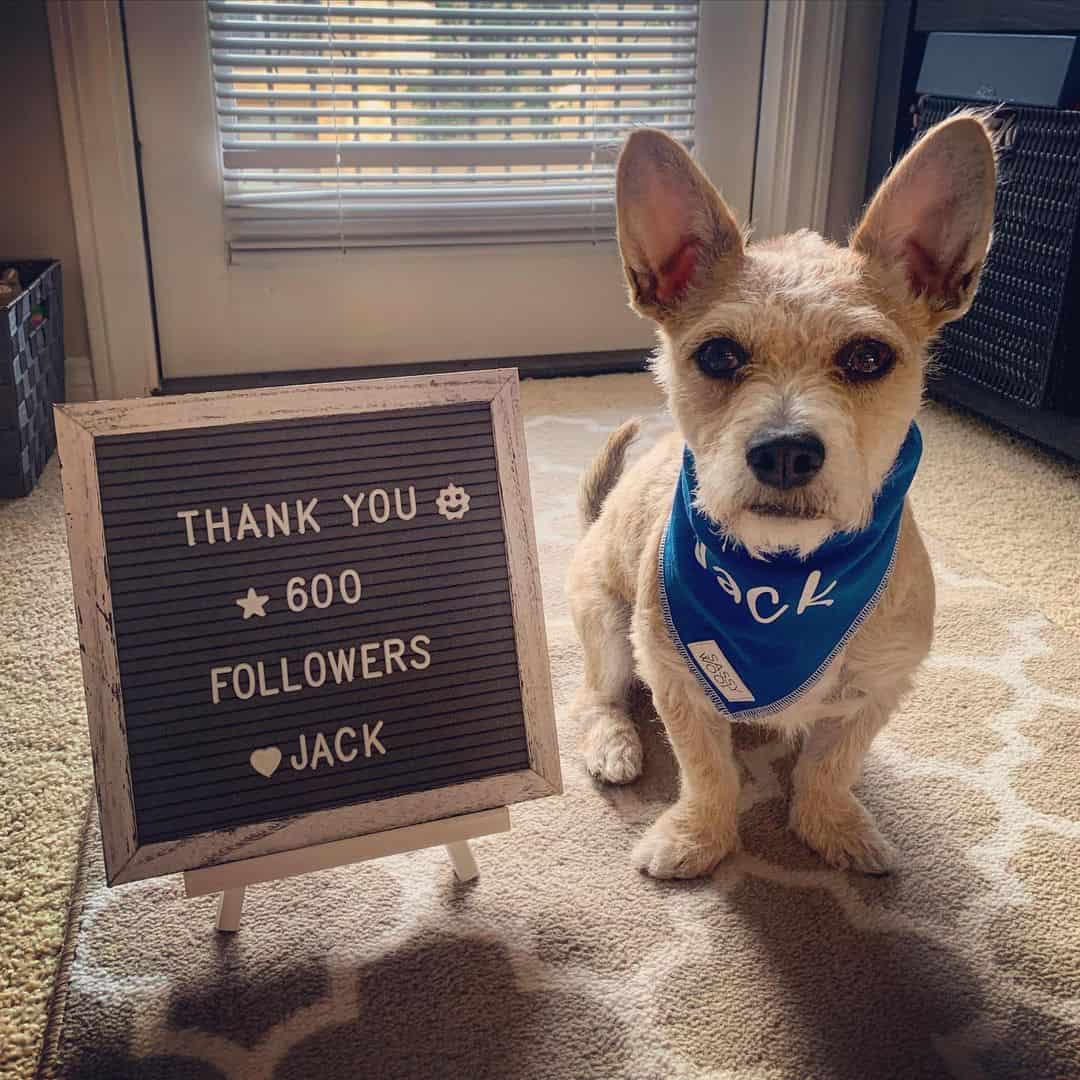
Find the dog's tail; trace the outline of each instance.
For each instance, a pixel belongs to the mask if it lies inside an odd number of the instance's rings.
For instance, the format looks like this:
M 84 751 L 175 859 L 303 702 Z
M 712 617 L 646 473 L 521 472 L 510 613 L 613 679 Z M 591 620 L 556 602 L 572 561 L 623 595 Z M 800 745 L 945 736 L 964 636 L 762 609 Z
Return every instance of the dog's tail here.
M 579 525 L 582 533 L 598 518 L 605 500 L 617 482 L 623 470 L 627 450 L 640 431 L 641 421 L 638 417 L 625 422 L 609 436 L 600 453 L 588 467 L 582 477 L 579 485 L 578 502 Z

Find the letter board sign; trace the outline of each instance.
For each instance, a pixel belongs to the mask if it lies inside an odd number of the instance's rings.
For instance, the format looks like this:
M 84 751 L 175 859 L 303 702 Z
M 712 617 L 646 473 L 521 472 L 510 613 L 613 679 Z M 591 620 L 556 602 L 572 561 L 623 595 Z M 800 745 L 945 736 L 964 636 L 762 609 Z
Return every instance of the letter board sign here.
M 109 883 L 265 855 L 558 793 L 560 778 L 516 371 L 498 371 L 59 406 L 57 420 L 74 589 Z

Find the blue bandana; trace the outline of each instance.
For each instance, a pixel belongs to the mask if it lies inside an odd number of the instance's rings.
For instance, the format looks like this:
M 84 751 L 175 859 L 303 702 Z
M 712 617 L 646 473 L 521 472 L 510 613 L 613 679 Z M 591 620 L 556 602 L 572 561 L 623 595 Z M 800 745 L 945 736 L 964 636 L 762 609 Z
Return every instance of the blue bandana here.
M 670 636 L 715 707 L 733 719 L 752 721 L 783 711 L 813 685 L 873 609 L 886 587 L 894 565 L 904 501 L 921 456 L 922 439 L 914 422 L 875 500 L 872 521 L 862 532 L 835 534 L 805 560 L 787 551 L 764 559 L 751 557 L 742 546 L 723 539 L 712 522 L 692 505 L 697 484 L 693 455 L 687 447 L 672 510 L 661 547 L 660 566 L 661 603 Z

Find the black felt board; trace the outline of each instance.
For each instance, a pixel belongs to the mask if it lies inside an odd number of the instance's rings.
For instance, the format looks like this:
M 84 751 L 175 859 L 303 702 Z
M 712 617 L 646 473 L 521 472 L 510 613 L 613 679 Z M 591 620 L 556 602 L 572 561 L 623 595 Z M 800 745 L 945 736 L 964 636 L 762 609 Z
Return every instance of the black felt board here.
M 141 844 L 413 792 L 529 767 L 519 683 L 490 407 L 482 403 L 176 431 L 99 437 L 95 444 L 138 838 Z M 468 509 L 458 516 L 460 502 L 438 500 L 453 485 L 468 492 Z M 356 521 L 343 495 L 354 498 L 365 492 Z M 287 583 L 295 577 L 294 602 L 302 611 L 289 610 Z M 254 595 L 248 618 L 236 601 Z M 276 508 L 272 537 L 265 504 Z M 210 544 L 205 511 L 210 510 L 214 543 Z

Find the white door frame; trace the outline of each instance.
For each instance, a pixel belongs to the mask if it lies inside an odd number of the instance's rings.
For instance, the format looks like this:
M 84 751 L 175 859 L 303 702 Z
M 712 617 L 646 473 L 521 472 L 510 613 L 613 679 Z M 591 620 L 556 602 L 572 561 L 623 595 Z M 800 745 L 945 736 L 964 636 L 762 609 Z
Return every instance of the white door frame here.
M 145 240 L 142 217 L 119 0 L 48 0 L 47 12 L 81 272 L 85 297 L 92 370 L 97 398 L 143 397 L 160 387 Z
M 137 178 L 119 0 L 48 0 L 50 31 L 87 309 L 95 384 L 98 397 L 142 396 L 160 388 L 146 257 L 146 244 Z M 847 0 L 741 0 L 748 26 L 767 20 L 760 93 L 744 79 L 756 65 L 756 58 L 721 51 L 705 64 L 700 107 L 714 119 L 703 133 L 699 153 L 706 168 L 724 154 L 755 155 L 754 190 L 725 193 L 740 211 L 750 212 L 759 235 L 770 235 L 800 226 L 825 228 L 837 117 L 851 96 L 866 94 L 867 87 L 840 85 L 841 58 L 844 48 L 878 49 L 871 29 L 859 34 L 867 40 L 845 40 Z M 760 127 L 756 147 L 724 143 L 724 110 L 757 107 Z M 869 131 L 856 134 L 856 152 L 847 151 L 857 161 L 867 157 Z M 724 91 L 724 79 L 741 90 L 735 95 Z M 708 21 L 711 4 L 704 3 L 702 18 Z
M 802 228 L 839 233 L 831 238 L 841 240 L 861 208 L 866 179 L 884 0 L 768 0 L 753 200 L 755 235 L 765 238 Z

